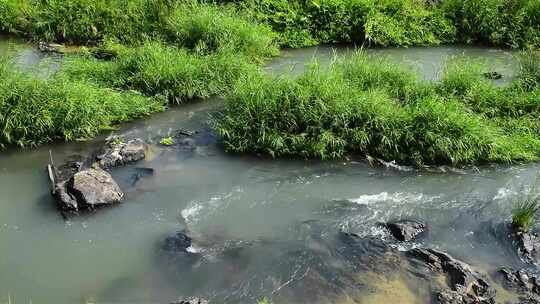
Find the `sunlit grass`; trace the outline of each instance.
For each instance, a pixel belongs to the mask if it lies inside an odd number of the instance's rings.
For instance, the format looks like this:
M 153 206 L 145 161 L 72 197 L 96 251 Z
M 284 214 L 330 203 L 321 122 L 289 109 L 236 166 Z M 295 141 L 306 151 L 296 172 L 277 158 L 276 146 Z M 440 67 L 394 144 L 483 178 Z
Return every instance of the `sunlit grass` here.
M 222 135 L 226 149 L 235 152 L 261 152 L 276 156 L 295 156 L 327 159 L 343 157 L 348 154 L 373 155 L 384 159 L 417 164 L 430 164 L 449 163 L 453 165 L 489 162 L 514 162 L 537 160 L 540 152 L 540 135 L 534 123 L 540 116 L 540 107 L 537 92 L 524 91 L 517 82 L 500 88 L 484 78 L 477 68 L 469 68 L 462 62 L 459 69 L 449 68 L 441 83 L 431 83 L 418 80 L 413 73 L 383 59 L 371 57 L 360 51 L 352 57 L 336 61 L 327 70 L 315 64 L 310 67 L 298 78 L 283 76 L 277 78 L 258 74 L 244 75 L 228 96 L 224 116 L 217 120 L 216 129 Z

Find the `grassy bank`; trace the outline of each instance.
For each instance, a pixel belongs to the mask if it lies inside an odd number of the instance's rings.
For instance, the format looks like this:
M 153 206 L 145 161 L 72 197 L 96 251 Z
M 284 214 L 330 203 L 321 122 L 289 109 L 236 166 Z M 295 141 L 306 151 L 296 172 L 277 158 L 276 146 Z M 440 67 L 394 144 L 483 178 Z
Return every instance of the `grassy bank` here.
M 5 129 L 1 145 L 35 145 L 49 140 L 88 137 L 113 124 L 162 109 L 158 100 L 175 103 L 217 95 L 227 95 L 226 111 L 216 125 L 228 150 L 239 152 L 262 152 L 275 156 L 288 155 L 305 157 L 338 158 L 350 153 L 368 154 L 386 159 L 419 164 L 530 161 L 538 158 L 540 146 L 540 72 L 538 52 L 530 52 L 521 59 L 521 76 L 509 86 L 499 87 L 483 77 L 483 67 L 457 61 L 449 65 L 440 84 L 419 81 L 414 74 L 384 60 L 368 57 L 362 53 L 334 63 L 328 70 L 315 65 L 298 78 L 281 77 L 276 79 L 262 73 L 257 65 L 278 53 L 278 46 L 300 47 L 325 43 L 351 43 L 384 46 L 433 45 L 451 43 L 477 43 L 527 49 L 540 47 L 540 6 L 536 0 L 457 0 L 435 1 L 413 0 L 342 0 L 320 1 L 250 0 L 246 1 L 138 0 L 72 0 L 68 1 L 0 0 L 0 31 L 42 40 L 89 45 L 88 53 L 66 57 L 62 70 L 50 79 L 37 79 L 25 73 L 11 73 L 12 67 L 3 62 L 3 77 L 8 80 L 0 86 L 2 102 L 0 114 Z
M 109 45 L 109 49 L 114 49 L 116 58 L 107 61 L 95 59 L 91 56 L 75 56 L 68 58 L 64 64 L 64 73 L 72 78 L 92 81 L 103 86 L 129 90 L 137 90 L 148 96 L 163 96 L 172 103 L 181 103 L 194 98 L 203 98 L 222 94 L 229 90 L 239 77 L 250 70 L 257 70 L 256 66 L 252 64 L 241 54 L 223 51 L 206 55 L 192 53 L 188 50 L 171 46 L 166 46 L 159 42 L 146 42 L 142 46 L 129 48 L 118 45 Z
M 540 47 L 540 3 L 535 0 L 454 0 L 437 1 L 417 0 L 336 0 L 327 1 L 285 0 L 249 0 L 245 1 L 191 0 L 71 0 L 67 1 L 49 0 L 45 1 L 27 0 L 0 0 L 0 31 L 24 34 L 33 38 L 74 43 L 96 43 L 106 38 L 119 40 L 124 43 L 134 43 L 149 37 L 158 37 L 194 48 L 198 36 L 212 33 L 223 38 L 232 39 L 237 48 L 257 52 L 265 48 L 251 48 L 250 43 L 257 42 L 261 46 L 267 43 L 267 37 L 273 35 L 262 25 L 257 24 L 258 30 L 253 31 L 253 22 L 268 25 L 277 33 L 283 46 L 298 47 L 327 43 L 351 43 L 387 46 L 430 45 L 445 43 L 479 43 L 518 48 Z M 218 6 L 201 5 L 200 2 L 213 2 Z M 209 44 L 204 46 L 211 48 L 216 45 Z M 261 35 L 265 30 L 268 35 Z
M 383 59 L 368 56 L 361 52 L 343 60 L 339 60 L 326 70 L 314 65 L 298 78 L 281 77 L 275 78 L 258 74 L 250 74 L 240 80 L 229 96 L 224 115 L 217 123 L 216 128 L 222 136 L 227 150 L 237 152 L 261 152 L 276 156 L 294 156 L 324 158 L 338 158 L 350 153 L 367 154 L 385 159 L 418 164 L 500 162 L 537 160 L 540 152 L 540 131 L 538 123 L 540 114 L 539 83 L 529 80 L 538 76 L 538 64 L 533 68 L 527 66 L 527 61 L 533 60 L 530 54 L 524 57 L 521 77 L 509 86 L 499 87 L 484 78 L 478 67 L 455 63 L 448 67 L 441 83 L 419 82 L 414 74 Z
M 27 73 L 19 72 L 4 59 L 2 63 L 2 79 L 7 80 L 0 87 L 0 122 L 3 132 L 0 142 L 1 147 L 10 145 L 31 146 L 58 139 L 67 140 L 92 136 L 116 123 L 128 120 L 163 109 L 162 100 L 174 103 L 181 103 L 194 98 L 202 98 L 225 93 L 242 74 L 257 69 L 256 63 L 279 53 L 274 34 L 269 28 L 237 17 L 233 8 L 224 9 L 211 5 L 155 0 L 121 1 L 25 1 L 0 0 L 0 26 L 3 31 L 27 35 L 34 38 L 64 42 L 89 44 L 90 48 L 78 55 L 65 56 L 61 69 L 50 79 L 38 79 Z
M 0 64 L 0 122 L 0 148 L 12 145 L 25 146 L 34 146 L 54 140 L 72 140 L 94 136 L 100 131 L 111 128 L 114 124 L 144 116 L 154 112 L 164 110 L 163 103 L 157 99 L 151 99 L 135 93 L 120 92 L 100 87 L 84 81 L 73 81 L 62 75 L 57 75 L 47 79 L 42 79 L 23 72 L 18 72 L 7 60 L 1 59 Z
M 456 0 L 434 1 L 412 0 L 341 0 L 323 1 L 251 0 L 249 1 L 238 1 L 254 19 L 271 25 L 274 30 L 280 34 L 283 45 L 297 47 L 327 43 L 352 43 L 388 46 L 427 45 L 445 43 L 480 43 L 519 48 L 540 47 L 540 3 L 535 0 L 508 1 L 504 0 Z

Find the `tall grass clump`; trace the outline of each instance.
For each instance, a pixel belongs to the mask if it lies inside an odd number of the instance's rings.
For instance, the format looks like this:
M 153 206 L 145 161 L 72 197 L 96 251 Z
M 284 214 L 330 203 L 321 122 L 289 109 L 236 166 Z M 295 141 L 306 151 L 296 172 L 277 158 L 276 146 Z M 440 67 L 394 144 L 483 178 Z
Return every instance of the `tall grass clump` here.
M 453 84 L 460 90 L 450 90 L 449 80 L 446 84 L 427 83 L 417 80 L 413 74 L 408 73 L 386 61 L 374 59 L 361 52 L 349 58 L 336 62 L 326 70 L 315 65 L 298 78 L 264 76 L 252 74 L 241 78 L 227 99 L 224 116 L 216 120 L 216 129 L 223 136 L 225 149 L 236 152 L 261 152 L 276 156 L 294 156 L 324 158 L 338 158 L 350 153 L 367 154 L 385 159 L 418 164 L 465 164 L 469 163 L 527 161 L 537 159 L 540 151 L 540 141 L 538 134 L 500 123 L 495 119 L 490 119 L 484 112 L 472 110 L 470 103 L 462 101 L 461 95 L 468 86 L 455 79 Z M 505 123 L 508 117 L 501 113 L 499 118 Z
M 162 103 L 154 99 L 150 99 L 134 93 L 122 93 L 109 89 L 105 89 L 83 81 L 73 81 L 60 74 L 47 79 L 38 78 L 25 72 L 19 72 L 5 59 L 1 59 L 0 64 L 0 117 L 0 147 L 15 145 L 24 147 L 37 145 L 55 140 L 71 140 L 90 137 L 95 135 L 100 131 L 111 127 L 117 123 L 134 119 L 163 109 Z
M 274 32 L 266 25 L 262 25 L 251 22 L 246 19 L 237 11 L 229 7 L 222 7 L 215 5 L 191 3 L 183 5 L 175 9 L 167 19 L 164 29 L 165 40 L 204 54 L 213 53 L 225 50 L 257 59 L 267 58 L 278 54 L 277 38 Z
M 512 226 L 514 230 L 525 232 L 529 231 L 534 226 L 538 213 L 540 210 L 540 203 L 537 198 L 529 198 L 516 203 L 515 207 L 512 212 Z
M 75 78 L 92 80 L 102 85 L 118 88 L 139 91 L 150 96 L 165 96 L 170 102 L 181 103 L 194 98 L 202 98 L 222 94 L 227 91 L 242 74 L 256 67 L 248 62 L 242 55 L 228 52 L 219 52 L 215 54 L 206 55 L 194 54 L 185 49 L 165 45 L 159 42 L 147 42 L 141 46 L 133 48 L 119 48 L 119 53 L 115 59 L 108 61 L 101 61 L 88 56 L 76 57 L 68 60 L 64 66 L 65 73 Z
M 520 60 L 520 72 L 519 76 L 522 81 L 524 86 L 526 90 L 534 90 L 540 88 L 540 50 L 530 50 L 522 53 L 519 58 Z

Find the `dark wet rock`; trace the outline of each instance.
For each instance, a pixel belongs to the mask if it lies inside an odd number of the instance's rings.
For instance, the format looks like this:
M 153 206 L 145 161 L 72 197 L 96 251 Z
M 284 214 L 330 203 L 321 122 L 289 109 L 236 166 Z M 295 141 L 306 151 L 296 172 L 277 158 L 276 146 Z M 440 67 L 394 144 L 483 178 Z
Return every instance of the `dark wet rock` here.
M 420 248 L 408 250 L 407 255 L 423 263 L 433 271 L 444 273 L 447 277 L 449 286 L 449 291 L 441 291 L 436 296 L 438 303 L 494 303 L 495 290 L 491 287 L 481 274 L 473 270 L 470 265 L 458 260 L 443 252 L 432 249 Z
M 485 78 L 493 80 L 497 80 L 502 78 L 503 76 L 503 75 L 495 71 L 491 72 L 486 72 L 482 74 Z
M 103 154 L 97 156 L 97 159 L 99 166 L 105 169 L 126 165 L 126 164 L 140 160 L 145 158 L 146 144 L 140 139 L 129 140 L 127 143 L 110 143 L 108 147 L 105 150 Z
M 387 223 L 386 226 L 393 236 L 398 240 L 403 242 L 407 242 L 412 241 L 425 232 L 427 228 L 426 224 L 418 221 L 412 220 L 398 220 L 400 221 L 395 221 Z
M 99 168 L 91 168 L 75 173 L 69 180 L 61 182 L 56 185 L 56 196 L 61 209 L 68 211 L 78 211 L 82 209 L 94 209 L 102 206 L 109 205 L 121 202 L 125 195 L 109 173 Z
M 192 243 L 192 238 L 183 232 L 176 232 L 176 233 L 172 235 L 165 238 L 162 249 L 167 252 L 174 253 L 178 253 L 182 252 L 186 253 L 188 248 L 191 247 Z
M 540 304 L 540 299 L 538 296 L 534 296 L 530 295 L 532 296 L 523 296 L 519 297 L 519 301 L 514 304 Z
M 133 174 L 132 179 L 131 185 L 134 186 L 138 183 L 141 179 L 153 176 L 155 174 L 155 170 L 153 168 L 137 167 L 139 168 L 135 168 L 135 173 Z
M 178 147 L 182 150 L 187 151 L 192 151 L 196 149 L 197 147 L 196 142 L 193 138 L 189 138 L 189 137 L 187 138 L 183 138 L 178 140 L 177 143 Z
M 443 290 L 435 293 L 435 303 L 442 304 L 490 304 L 495 303 L 494 299 L 483 300 L 479 300 L 475 297 L 468 294 L 463 294 L 459 292 L 451 290 Z
M 179 138 L 182 137 L 186 136 L 190 137 L 195 135 L 199 133 L 199 131 L 190 130 L 184 129 L 180 129 L 176 131 L 176 133 L 175 137 Z
M 56 53 L 62 53 L 63 51 L 64 46 L 59 44 L 49 43 L 42 41 L 41 40 L 38 44 L 38 48 L 41 52 Z
M 208 301 L 202 298 L 192 297 L 191 298 L 181 299 L 176 300 L 170 303 L 171 304 L 208 304 Z
M 114 50 L 102 48 L 93 48 L 91 52 L 93 56 L 97 59 L 109 61 L 114 59 L 118 56 L 118 52 Z
M 535 232 L 517 232 L 513 234 L 516 245 L 520 256 L 525 262 L 532 263 L 537 263 L 540 257 L 540 235 Z
M 524 269 L 516 270 L 516 271 L 510 268 L 503 268 L 498 271 L 498 274 L 502 282 L 503 286 L 507 289 L 517 291 L 528 294 L 530 293 L 540 295 L 540 275 L 530 270 Z

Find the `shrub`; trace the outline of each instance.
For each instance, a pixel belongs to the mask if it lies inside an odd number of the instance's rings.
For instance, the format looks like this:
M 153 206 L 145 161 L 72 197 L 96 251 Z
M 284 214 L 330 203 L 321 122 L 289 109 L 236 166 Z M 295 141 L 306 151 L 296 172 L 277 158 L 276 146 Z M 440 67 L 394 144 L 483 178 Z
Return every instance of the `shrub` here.
M 442 2 L 441 9 L 449 19 L 453 21 L 457 29 L 458 37 L 459 41 L 470 43 L 478 42 L 517 48 L 519 47 L 540 46 L 540 23 L 537 16 L 540 11 L 540 7 L 537 0 L 449 0 Z
M 40 79 L 25 73 L 16 71 L 5 58 L 0 63 L 0 76 L 3 80 L 0 85 L 0 147 L 5 147 L 9 145 L 28 146 L 33 146 L 55 140 L 71 140 L 90 137 L 95 135 L 100 131 L 111 127 L 117 123 L 143 116 L 163 109 L 162 103 L 157 100 L 149 99 L 138 94 L 117 92 L 110 89 L 104 89 L 83 81 L 71 81 L 59 74 L 48 79 Z
M 386 0 L 377 2 L 367 16 L 364 27 L 365 29 L 365 39 L 369 42 L 373 44 L 385 46 L 392 45 L 404 46 L 417 45 L 435 45 L 454 41 L 455 29 L 452 23 L 436 10 L 428 9 L 423 1 L 412 0 L 408 1 L 398 0 Z

